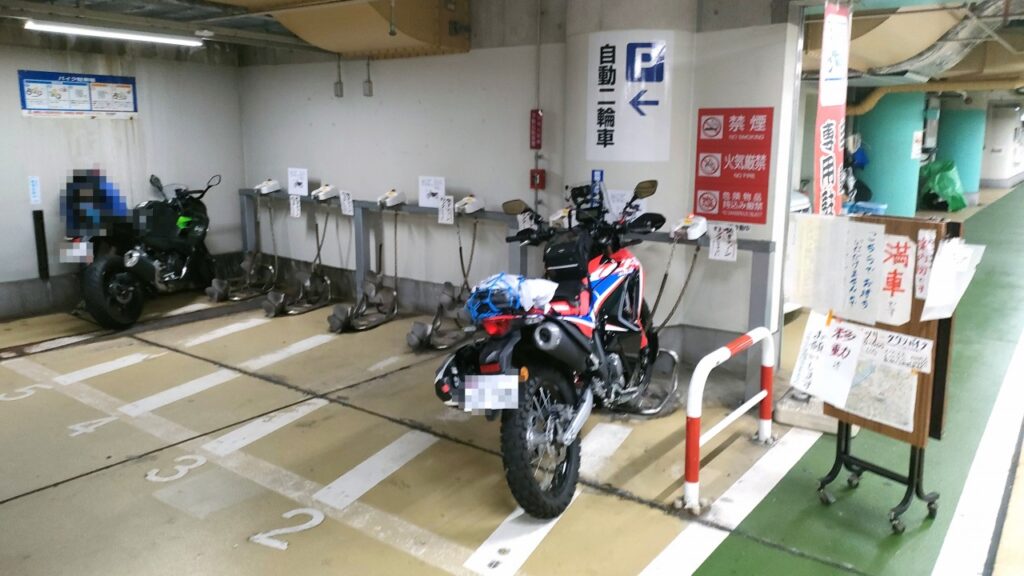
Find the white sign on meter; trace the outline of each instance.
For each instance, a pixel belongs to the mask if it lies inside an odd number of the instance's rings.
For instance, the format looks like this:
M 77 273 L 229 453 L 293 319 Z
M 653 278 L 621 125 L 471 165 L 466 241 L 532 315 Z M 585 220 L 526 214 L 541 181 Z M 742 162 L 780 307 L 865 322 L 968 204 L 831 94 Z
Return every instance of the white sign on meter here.
M 644 30 L 640 31 L 613 31 L 591 34 L 588 51 L 587 116 L 587 160 L 592 162 L 611 161 L 638 161 L 659 162 L 668 161 L 671 136 L 671 71 L 673 64 L 674 32 L 667 30 Z

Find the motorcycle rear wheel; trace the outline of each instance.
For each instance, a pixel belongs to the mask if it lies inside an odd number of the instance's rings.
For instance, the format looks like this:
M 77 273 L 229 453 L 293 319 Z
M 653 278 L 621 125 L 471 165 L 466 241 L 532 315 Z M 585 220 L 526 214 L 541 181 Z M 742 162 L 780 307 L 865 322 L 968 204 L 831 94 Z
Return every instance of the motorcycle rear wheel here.
M 140 316 L 143 308 L 143 300 L 142 287 L 133 279 L 130 289 L 118 294 L 111 288 L 121 282 L 120 277 L 128 274 L 121 257 L 116 254 L 108 254 L 97 257 L 83 272 L 82 291 L 86 309 L 95 320 L 102 326 L 109 329 L 124 329 L 134 325 Z
M 519 409 L 504 411 L 501 428 L 501 448 L 507 483 L 517 503 L 531 516 L 541 519 L 558 517 L 572 501 L 578 480 L 580 467 L 581 442 L 579 436 L 567 447 L 553 440 L 564 430 L 565 419 L 562 415 L 570 414 L 576 398 L 575 392 L 563 374 L 544 366 L 529 366 L 530 376 L 521 386 Z

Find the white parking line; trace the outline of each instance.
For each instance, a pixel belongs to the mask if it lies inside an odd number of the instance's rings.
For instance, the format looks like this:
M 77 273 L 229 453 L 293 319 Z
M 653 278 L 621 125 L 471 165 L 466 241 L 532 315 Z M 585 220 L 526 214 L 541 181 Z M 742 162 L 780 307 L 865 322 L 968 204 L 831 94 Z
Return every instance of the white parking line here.
M 61 385 L 67 385 L 86 380 L 130 366 L 140 363 L 148 359 L 163 355 L 163 353 L 155 354 L 139 353 L 135 353 L 126 356 L 105 362 L 55 377 L 53 381 Z
M 164 390 L 158 393 L 120 407 L 119 411 L 132 417 L 161 408 L 172 403 L 229 381 L 239 376 L 239 373 L 228 369 L 221 369 L 209 374 L 192 380 L 183 384 Z
M 226 325 L 203 334 L 186 340 L 182 345 L 186 348 L 190 348 L 258 326 L 268 323 L 270 319 L 256 317 Z
M 522 508 L 517 507 L 470 557 L 463 566 L 477 574 L 491 576 L 511 576 L 517 573 L 565 513 L 559 516 L 545 521 L 528 516 Z M 576 491 L 570 504 L 576 500 L 580 492 Z
M 712 504 L 705 520 L 731 530 L 738 526 L 746 517 L 767 495 L 820 437 L 822 433 L 799 429 L 792 429 L 786 434 Z M 728 536 L 729 532 L 695 522 L 690 524 L 641 572 L 641 576 L 654 576 L 659 575 L 684 576 L 694 573 Z
M 463 566 L 476 573 L 489 576 L 511 576 L 521 568 L 562 516 L 547 520 L 540 520 L 526 515 L 522 508 L 516 508 L 472 555 Z M 600 422 L 582 439 L 581 456 L 581 476 L 585 470 L 588 476 L 595 479 L 605 469 L 609 459 L 630 434 L 632 427 Z M 578 490 L 569 506 L 580 495 Z
M 336 336 L 332 334 L 320 334 L 298 341 L 280 349 L 249 360 L 244 362 L 240 365 L 242 369 L 253 371 L 261 369 L 300 353 L 311 350 L 333 340 Z
M 212 307 L 211 303 L 198 302 L 193 304 L 186 305 L 169 311 L 162 316 L 164 317 L 169 317 L 203 310 Z
M 599 423 L 585 436 L 582 442 L 580 475 L 591 480 L 597 480 L 600 473 L 605 469 L 610 458 L 632 432 L 632 427 L 610 423 Z
M 933 576 L 983 574 L 991 546 L 999 510 L 1005 491 L 1024 414 L 1024 387 L 1021 382 L 1024 369 L 1024 334 L 1022 334 L 1008 367 L 975 455 L 951 522 L 932 573 Z
M 230 381 L 240 376 L 240 373 L 230 369 L 221 369 L 215 372 L 174 387 L 165 390 L 153 395 L 122 406 L 118 411 L 133 417 L 162 407 Z M 264 368 L 321 345 L 331 340 L 334 335 L 318 335 L 300 341 L 276 351 L 253 358 L 242 363 L 242 367 L 252 370 Z
M 102 332 L 90 332 L 90 333 L 68 336 L 45 341 L 24 348 L 23 352 L 27 354 L 32 354 L 46 351 L 80 342 L 104 333 Z
M 471 574 L 461 566 L 471 552 L 459 544 L 374 507 L 358 502 L 354 502 L 342 511 L 327 506 L 325 513 L 330 517 L 358 531 L 363 535 L 410 555 L 435 568 L 456 575 Z M 238 450 L 223 457 L 209 452 L 209 461 L 229 470 L 305 507 L 316 507 L 313 495 L 323 490 L 323 486 L 294 473 Z M 152 413 L 146 413 L 127 421 L 130 425 L 167 443 L 178 443 L 197 435 L 194 431 Z M 120 400 L 80 382 L 57 390 L 61 393 L 109 415 L 118 417 Z M 60 375 L 26 358 L 8 361 L 5 366 L 40 383 L 50 382 Z M 190 447 L 184 444 L 181 448 L 186 450 Z
M 320 490 L 312 497 L 317 501 L 342 511 L 404 465 L 435 443 L 439 438 L 413 429 Z
M 289 409 L 276 412 L 242 426 L 202 446 L 207 452 L 220 456 L 224 456 L 240 449 L 274 432 L 328 404 L 328 400 L 316 398 L 297 405 Z

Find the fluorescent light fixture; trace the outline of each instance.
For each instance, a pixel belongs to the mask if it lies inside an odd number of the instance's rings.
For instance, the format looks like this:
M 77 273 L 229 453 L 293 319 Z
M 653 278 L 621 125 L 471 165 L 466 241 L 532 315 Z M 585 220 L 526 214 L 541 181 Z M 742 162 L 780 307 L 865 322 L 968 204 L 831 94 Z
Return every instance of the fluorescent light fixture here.
M 137 32 L 115 29 L 28 20 L 23 27 L 28 30 L 56 33 L 70 35 L 156 43 L 193 47 L 202 47 L 202 40 L 185 36 L 177 36 Z

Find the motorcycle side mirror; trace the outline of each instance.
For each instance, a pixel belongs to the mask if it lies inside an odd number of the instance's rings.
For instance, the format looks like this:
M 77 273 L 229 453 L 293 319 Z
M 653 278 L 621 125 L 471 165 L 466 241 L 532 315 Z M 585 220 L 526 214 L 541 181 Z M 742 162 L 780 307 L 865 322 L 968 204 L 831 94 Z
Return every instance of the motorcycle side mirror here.
M 527 212 L 531 212 L 529 205 L 525 202 L 519 199 L 516 199 L 507 201 L 502 204 L 502 209 L 505 214 L 510 215 L 517 216 L 520 214 Z
M 157 189 L 158 191 L 163 192 L 163 187 L 162 182 L 159 177 L 155 175 L 150 175 L 149 182 L 153 188 Z
M 221 182 L 221 175 L 217 174 L 212 177 L 208 180 L 206 188 L 207 190 L 220 184 Z
M 657 180 L 646 180 L 638 183 L 635 188 L 634 193 L 634 199 L 644 199 L 654 195 L 657 189 L 658 184 Z
M 655 213 L 644 213 L 628 223 L 627 227 L 631 232 L 642 233 L 650 233 L 659 229 L 665 224 L 666 220 L 663 215 Z

